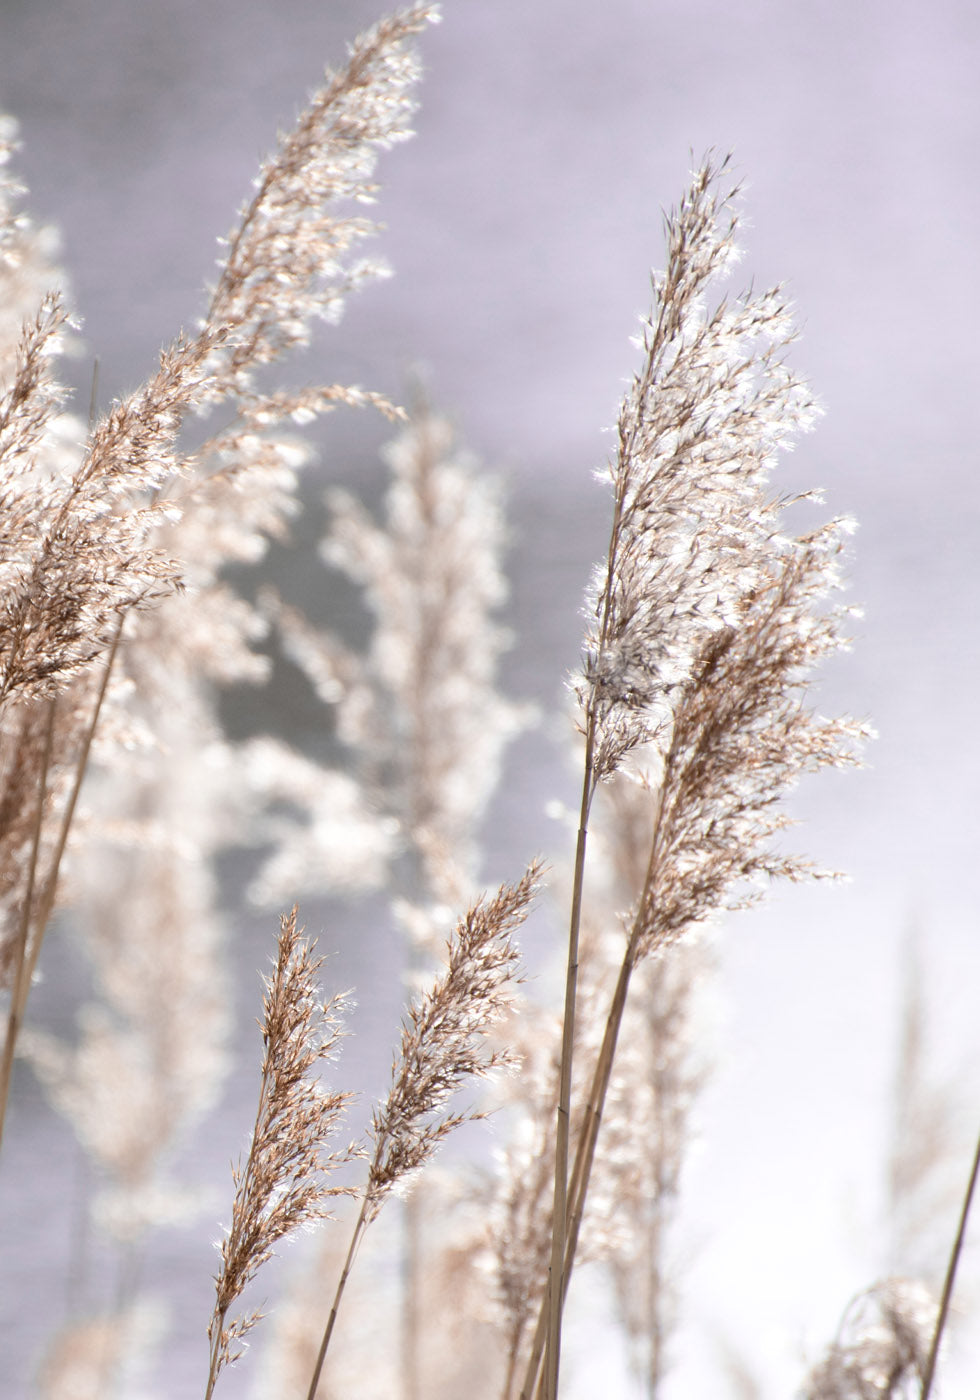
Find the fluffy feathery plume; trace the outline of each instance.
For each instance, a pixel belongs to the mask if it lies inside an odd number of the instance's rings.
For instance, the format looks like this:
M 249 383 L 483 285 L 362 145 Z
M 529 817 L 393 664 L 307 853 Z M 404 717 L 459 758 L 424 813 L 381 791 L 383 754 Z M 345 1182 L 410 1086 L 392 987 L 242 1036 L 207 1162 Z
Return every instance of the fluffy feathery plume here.
M 249 789 L 249 828 L 254 839 L 273 846 L 246 888 L 249 900 L 260 907 L 272 904 L 288 889 L 327 888 L 333 895 L 363 893 L 383 884 L 399 837 L 397 827 L 368 806 L 361 784 L 348 774 L 325 768 L 288 745 L 267 735 L 245 743 L 240 756 Z
M 48 693 L 107 647 L 117 613 L 156 599 L 179 579 L 179 566 L 149 545 L 149 535 L 169 505 L 160 497 L 184 467 L 175 443 L 185 416 L 227 401 L 243 407 L 244 421 L 317 411 L 317 395 L 308 395 L 294 407 L 252 391 L 253 372 L 305 340 L 314 317 L 336 317 L 345 292 L 371 271 L 368 264 L 347 264 L 347 252 L 375 226 L 342 210 L 350 203 L 372 199 L 373 171 L 379 150 L 407 136 L 418 65 L 408 41 L 437 16 L 431 6 L 418 5 L 382 22 L 353 45 L 347 66 L 328 77 L 260 173 L 257 191 L 232 235 L 206 317 L 196 335 L 179 339 L 161 354 L 159 371 L 96 424 L 79 470 L 61 481 L 34 484 L 12 521 L 0 622 L 0 704 L 12 695 Z M 50 415 L 52 395 L 42 364 L 64 330 L 67 314 L 52 295 L 25 331 L 18 364 L 0 408 L 0 418 L 20 422 L 7 455 L 15 463 L 26 454 L 23 446 Z
M 657 814 L 646 879 L 631 933 L 632 957 L 665 945 L 691 924 L 704 921 L 720 908 L 739 908 L 761 896 L 767 880 L 823 874 L 806 860 L 777 849 L 772 839 L 790 823 L 776 803 L 803 773 L 856 763 L 858 746 L 868 727 L 846 719 L 824 720 L 804 705 L 813 667 L 844 645 L 841 610 L 824 610 L 824 597 L 838 585 L 838 558 L 842 547 L 841 528 L 834 523 L 786 544 L 741 603 L 738 625 L 726 626 L 706 640 L 674 712 L 670 744 L 664 756 Z
M 188 1129 L 219 1095 L 227 1070 L 228 983 L 221 955 L 223 933 L 210 865 L 228 795 L 220 792 L 229 770 L 216 738 L 209 750 L 207 713 L 191 679 L 176 668 L 163 692 L 174 707 L 168 716 L 154 714 L 155 748 L 127 750 L 125 784 L 116 766 L 94 773 L 93 795 L 103 812 L 102 820 L 85 819 L 85 839 L 71 864 L 69 883 L 75 910 L 69 931 L 93 969 L 93 999 L 81 1009 L 78 1043 L 70 1046 L 52 1035 L 28 1029 L 21 1045 L 55 1106 L 71 1123 L 104 1184 L 95 1203 L 98 1223 L 133 1252 L 149 1228 L 178 1220 L 194 1199 L 168 1176 L 167 1159 Z
M 275 972 L 266 980 L 261 1026 L 264 1048 L 259 1105 L 247 1162 L 234 1169 L 235 1195 L 230 1229 L 220 1248 L 222 1267 L 216 1279 L 216 1303 L 208 1330 L 211 1360 L 206 1396 L 209 1400 L 221 1369 L 241 1356 L 243 1338 L 262 1316 L 256 1312 L 228 1321 L 229 1311 L 281 1240 L 305 1224 L 329 1216 L 328 1200 L 346 1191 L 327 1184 L 328 1174 L 351 1159 L 351 1150 L 331 1151 L 328 1144 L 352 1095 L 325 1091 L 315 1076 L 320 1064 L 333 1059 L 343 1031 L 341 1018 L 347 1001 L 342 996 L 322 1003 L 315 981 L 322 961 L 302 937 L 295 908 L 281 918 Z
M 410 136 L 420 64 L 409 40 L 439 18 L 435 4 L 417 4 L 379 22 L 352 44 L 346 68 L 330 72 L 274 155 L 260 168 L 255 195 L 228 239 L 228 249 L 211 304 L 206 324 L 232 328 L 215 357 L 214 372 L 219 385 L 231 380 L 240 388 L 250 386 L 253 367 L 280 357 L 284 351 L 307 340 L 312 318 L 337 319 L 345 293 L 366 277 L 381 272 L 379 263 L 351 261 L 351 250 L 378 229 L 374 221 L 337 212 L 346 205 L 371 203 L 378 189 L 372 178 L 379 151 Z
M 494 896 L 479 900 L 458 923 L 447 945 L 445 968 L 429 989 L 416 996 L 403 1026 L 400 1050 L 393 1063 L 391 1087 L 382 1103 L 375 1109 L 370 1130 L 370 1163 L 360 1211 L 324 1333 L 308 1396 L 314 1400 L 344 1289 L 362 1236 L 393 1191 L 403 1190 L 457 1128 L 484 1116 L 479 1109 L 456 1110 L 449 1105 L 458 1091 L 513 1063 L 509 1055 L 489 1044 L 487 1034 L 509 1008 L 518 977 L 519 952 L 512 938 L 526 918 L 540 882 L 541 866 L 535 861 L 515 885 L 501 886 Z
M 95 660 L 105 653 L 107 683 L 125 618 L 208 572 L 213 608 L 194 607 L 184 641 L 197 645 L 209 676 L 226 681 L 259 669 L 247 645 L 263 628 L 258 615 L 214 583 L 219 564 L 248 554 L 259 533 L 277 527 L 287 509 L 291 474 L 303 454 L 284 431 L 340 404 L 371 405 L 396 414 L 381 396 L 335 385 L 293 392 L 259 393 L 252 373 L 303 340 L 312 318 L 337 315 L 344 292 L 368 274 L 367 265 L 348 263 L 347 254 L 374 226 L 349 216 L 348 204 L 373 198 L 372 174 L 379 151 L 406 136 L 418 68 L 410 40 L 437 16 L 433 7 L 417 5 L 381 23 L 354 45 L 348 65 L 328 78 L 260 173 L 257 190 L 232 237 L 207 314 L 195 336 L 183 336 L 161 354 L 159 371 L 98 421 L 67 467 L 47 451 L 60 418 L 61 393 L 50 372 L 50 360 L 64 338 L 69 319 L 56 290 L 30 310 L 15 348 L 0 347 L 0 503 L 4 545 L 0 573 L 0 715 L 9 727 L 12 706 L 48 701 L 71 684 L 85 683 Z M 60 831 L 50 838 L 42 821 L 29 858 L 14 854 L 30 873 L 18 893 L 19 927 L 2 952 L 13 990 L 0 1079 L 1 1126 L 14 1050 L 43 933 L 57 890 L 58 869 L 105 692 L 97 683 L 92 713 L 75 729 Z M 0 280 L 25 261 L 24 226 L 14 207 L 15 188 L 9 181 L 0 188 Z M 220 404 L 232 410 L 232 422 L 196 452 L 183 453 L 177 442 L 185 418 Z M 37 773 L 35 809 L 46 812 L 57 780 L 62 709 Z M 168 530 L 187 508 L 189 496 L 199 498 L 198 522 L 212 515 L 189 557 Z M 232 504 L 242 507 L 240 520 L 216 529 L 217 517 Z M 45 841 L 55 851 L 49 866 L 38 874 L 37 852 Z M 257 509 L 259 480 L 269 487 Z
M 381 525 L 346 492 L 332 489 L 327 498 L 333 521 L 321 548 L 325 560 L 361 586 L 375 624 L 368 652 L 363 658 L 311 626 L 297 612 L 270 598 L 266 603 L 279 628 L 286 654 L 306 672 L 321 699 L 336 711 L 337 736 L 353 754 L 360 783 L 381 824 L 382 851 L 396 834 L 404 859 L 392 882 L 406 905 L 403 921 L 411 939 L 430 954 L 439 949 L 432 919 L 425 920 L 423 906 L 460 906 L 469 896 L 475 876 L 475 832 L 496 781 L 502 750 L 528 720 L 527 710 L 504 701 L 494 688 L 498 658 L 508 638 L 493 618 L 507 594 L 500 566 L 504 528 L 496 483 L 476 472 L 470 456 L 456 446 L 451 425 L 420 402 L 403 431 L 384 451 L 391 473 Z M 321 861 L 307 859 L 307 870 L 331 866 L 327 829 Z
M 674 698 L 685 685 L 707 636 L 739 618 L 738 601 L 754 590 L 775 529 L 776 504 L 767 498 L 767 481 L 778 450 L 812 424 L 816 409 L 807 387 L 783 362 L 794 333 L 788 306 L 778 288 L 705 306 L 705 295 L 737 261 L 735 189 L 718 192 L 728 164 L 704 162 L 678 209 L 666 220 L 668 270 L 653 277 L 654 307 L 639 341 L 644 361 L 623 402 L 617 427 L 618 452 L 607 473 L 614 490 L 613 526 L 606 563 L 597 573 L 580 695 L 583 727 L 590 741 L 590 774 L 595 782 L 619 768 L 629 753 L 652 741 L 667 746 Z
M 503 747 L 527 719 L 517 706 L 506 703 L 494 689 L 495 672 L 507 635 L 493 619 L 507 593 L 499 562 L 504 545 L 504 523 L 496 481 L 477 472 L 471 456 L 457 446 L 451 424 L 420 402 L 405 429 L 384 452 L 391 472 L 383 527 L 378 527 L 352 498 L 339 490 L 329 493 L 334 522 L 323 547 L 324 559 L 362 585 L 376 624 L 367 665 L 374 701 L 373 715 L 354 705 L 343 734 L 365 754 L 374 752 L 379 777 L 397 762 L 399 818 L 407 839 L 416 848 L 421 888 L 450 903 L 459 898 L 461 883 L 473 880 L 475 827 L 493 789 Z M 377 746 L 382 734 L 387 738 L 382 753 Z
M 251 392 L 251 373 L 305 338 L 311 318 L 337 314 L 343 293 L 368 270 L 345 267 L 344 254 L 374 226 L 341 212 L 340 206 L 374 196 L 371 177 L 379 150 L 406 136 L 418 66 L 407 42 L 436 16 L 431 7 L 417 6 L 380 24 L 355 44 L 347 67 L 330 75 L 272 158 L 263 165 L 256 194 L 242 213 L 199 334 L 181 338 L 162 354 L 159 371 L 96 425 L 80 468 L 66 480 L 35 484 L 18 515 L 7 512 L 11 534 L 0 624 L 0 698 L 49 690 L 104 648 L 114 613 L 157 596 L 179 575 L 175 564 L 148 546 L 148 535 L 167 506 L 156 499 L 183 467 L 174 444 L 186 413 L 228 400 L 242 404 L 245 422 L 311 414 L 343 395 L 339 390 L 284 399 Z M 57 402 L 43 364 L 65 328 L 66 313 L 52 294 L 24 330 L 19 358 L 0 408 L 7 471 L 31 462 L 30 448 Z
M 773 838 L 788 822 L 777 803 L 802 772 L 850 763 L 865 729 L 846 720 L 822 721 L 805 706 L 810 674 L 817 663 L 844 645 L 843 610 L 827 606 L 826 597 L 838 584 L 838 560 L 848 523 L 838 521 L 797 538 L 780 532 L 780 502 L 770 497 L 768 479 L 778 451 L 813 420 L 812 396 L 783 360 L 793 333 L 785 300 L 777 290 L 707 304 L 706 294 L 736 259 L 734 191 L 717 193 L 727 165 L 705 161 L 677 211 L 667 219 L 668 269 L 654 278 L 655 306 L 642 337 L 643 364 L 623 402 L 618 428 L 618 451 L 609 473 L 615 492 L 608 560 L 599 572 L 579 694 L 585 743 L 585 766 L 570 929 L 556 1159 L 554 1229 L 549 1291 L 545 1396 L 557 1396 L 561 1313 L 632 971 L 642 957 L 673 942 L 685 928 L 750 898 L 746 883 L 815 873 L 808 863 L 774 849 Z M 646 872 L 632 919 L 571 1178 L 568 1133 L 579 936 L 589 814 L 597 786 L 629 760 L 640 769 L 654 797 Z M 536 1385 L 541 1329 L 523 1395 Z
M 481 1116 L 478 1111 L 447 1111 L 446 1106 L 460 1088 L 511 1063 L 506 1053 L 486 1045 L 486 1031 L 500 1020 L 510 1004 L 518 974 L 519 951 L 512 937 L 526 918 L 540 880 L 541 866 L 535 862 L 515 886 L 502 886 L 494 897 L 477 902 L 458 924 L 448 944 L 445 971 L 411 1006 L 393 1069 L 391 1089 L 372 1117 L 371 1137 L 373 1148 L 366 1197 L 368 1222 L 374 1218 L 392 1189 L 423 1167 L 446 1138 L 463 1123 Z
M 29 615 L 30 599 L 24 596 L 25 580 L 30 576 L 31 562 L 44 547 L 46 534 L 57 519 L 58 479 L 78 466 L 83 428 L 62 411 L 67 392 L 55 375 L 56 360 L 65 347 L 71 326 L 62 291 L 64 276 L 53 260 L 56 240 L 51 230 L 38 230 L 21 206 L 25 190 L 10 173 L 10 161 L 17 148 L 17 124 L 7 116 L 0 117 L 0 518 L 2 522 L 2 547 L 0 563 L 0 704 L 17 691 L 25 676 L 18 676 L 12 653 L 20 652 L 25 674 L 39 681 L 54 663 L 59 639 L 71 654 L 81 644 L 78 633 L 65 624 L 64 610 L 51 614 L 50 625 L 63 624 L 49 635 L 32 635 L 37 619 Z
M 0 302 L 0 366 L 7 381 L 25 319 L 34 315 L 47 294 L 63 285 L 64 274 L 57 261 L 59 239 L 51 227 L 38 228 L 20 205 L 26 190 L 12 173 L 11 162 L 18 148 L 18 124 L 10 115 L 0 114 L 0 280 L 4 294 Z
M 103 1400 L 137 1393 L 137 1377 L 156 1338 L 155 1319 L 138 1303 L 111 1314 L 71 1322 L 62 1329 L 48 1350 L 40 1369 L 38 1393 L 40 1400 Z
M 54 359 L 67 345 L 68 320 L 63 305 L 65 275 L 55 259 L 59 250 L 57 234 L 51 227 L 38 228 L 21 205 L 26 191 L 11 172 L 11 162 L 18 148 L 16 121 L 0 113 L 0 463 L 4 483 L 16 494 L 12 479 L 31 469 L 32 461 L 41 464 L 44 473 L 50 475 L 77 465 L 83 425 L 60 410 L 66 394 L 54 375 Z M 11 497 L 5 497 L 4 506 L 10 507 Z M 5 528 L 4 544 L 9 544 Z
M 882 1281 L 853 1300 L 846 1311 L 837 1337 L 823 1360 L 812 1371 L 801 1392 L 801 1400 L 912 1400 L 920 1395 L 936 1314 L 936 1303 L 921 1285 L 899 1277 Z

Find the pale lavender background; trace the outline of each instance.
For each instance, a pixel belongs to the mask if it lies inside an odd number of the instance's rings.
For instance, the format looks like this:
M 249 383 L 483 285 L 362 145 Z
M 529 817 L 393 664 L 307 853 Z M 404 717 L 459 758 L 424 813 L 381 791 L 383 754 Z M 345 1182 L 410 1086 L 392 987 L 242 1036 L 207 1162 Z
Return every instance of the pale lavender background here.
M 506 671 L 514 690 L 552 706 L 576 654 L 580 590 L 605 533 L 604 500 L 588 475 L 603 459 L 620 389 L 635 360 L 627 339 L 646 303 L 648 267 L 661 259 L 660 209 L 680 195 L 692 150 L 733 147 L 747 183 L 747 277 L 788 281 L 806 329 L 795 359 L 810 374 L 829 414 L 785 468 L 786 486 L 824 484 L 830 509 L 859 516 L 853 594 L 867 606 L 856 651 L 832 669 L 821 702 L 872 716 L 881 733 L 867 773 L 827 779 L 799 794 L 806 850 L 854 874 L 850 887 L 790 891 L 734 925 L 722 939 L 724 1023 L 717 1035 L 721 1066 L 703 1106 L 701 1147 L 689 1180 L 690 1292 L 668 1400 L 724 1394 L 715 1343 L 731 1340 L 758 1371 L 765 1397 L 790 1394 L 851 1295 L 881 1269 L 878 1216 L 902 944 L 911 921 L 921 927 L 940 1068 L 957 1079 L 965 1105 L 964 1154 L 980 1108 L 980 948 L 975 895 L 980 492 L 977 481 L 980 16 L 970 0 L 934 4 L 695 0 L 496 4 L 446 4 L 445 22 L 423 41 L 428 72 L 416 140 L 384 161 L 383 248 L 398 276 L 362 295 L 299 376 L 349 378 L 398 394 L 410 363 L 425 364 L 433 396 L 456 415 L 472 447 L 508 474 L 515 527 L 513 621 L 519 643 Z M 59 224 L 88 343 L 101 356 L 103 397 L 131 386 L 150 368 L 159 345 L 198 312 L 201 284 L 260 157 L 346 39 L 377 14 L 370 4 L 6 0 L 0 7 L 0 106 L 21 118 L 26 146 L 20 163 L 37 216 Z M 50 1282 L 63 1268 L 72 1148 L 22 1072 L 0 1173 L 0 1394 L 19 1397 L 59 1299 Z M 174 1330 L 162 1395 L 200 1396 L 212 1228 L 206 1223 L 157 1248 L 154 1285 L 174 1292 Z M 556 840 L 542 806 L 566 778 L 558 758 L 527 742 L 512 764 L 517 798 L 500 806 L 488 831 L 489 877 L 509 875 L 529 852 Z M 248 1117 L 254 968 L 266 954 L 266 926 L 242 922 L 241 1065 L 225 1108 L 187 1157 L 225 1201 L 225 1171 Z M 398 982 L 369 986 L 370 949 L 348 941 L 341 966 L 360 987 L 363 1013 L 356 1074 L 376 1085 L 397 1018 Z M 379 479 L 365 422 L 337 419 L 326 436 L 323 475 Z M 613 1345 L 584 1330 L 575 1395 L 599 1394 Z M 42 1012 L 65 1018 L 74 974 L 51 946 Z M 962 1339 L 944 1394 L 973 1394 L 980 1361 Z M 384 920 L 377 910 L 331 912 L 331 937 Z M 222 1390 L 244 1396 L 253 1377 L 247 1365 Z M 312 570 L 298 565 L 289 587 L 308 593 Z

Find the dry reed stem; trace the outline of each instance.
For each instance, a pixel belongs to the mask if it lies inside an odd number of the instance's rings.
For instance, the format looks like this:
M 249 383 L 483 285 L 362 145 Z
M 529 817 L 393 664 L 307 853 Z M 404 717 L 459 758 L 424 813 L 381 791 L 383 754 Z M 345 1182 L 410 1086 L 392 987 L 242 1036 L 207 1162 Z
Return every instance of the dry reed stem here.
M 53 697 L 47 703 L 47 719 L 44 744 L 38 778 L 38 794 L 26 885 L 13 956 L 14 967 L 0 1075 L 0 1145 L 2 1145 L 7 1103 L 9 1098 L 14 1058 L 35 959 L 29 958 L 29 949 L 35 888 L 54 732 L 56 703 Z
M 931 1392 L 939 1351 L 948 1317 L 959 1261 L 961 1255 L 974 1193 L 980 1169 L 980 1135 L 978 1137 L 972 1164 L 944 1280 L 940 1303 L 923 1375 L 920 1400 L 927 1400 Z

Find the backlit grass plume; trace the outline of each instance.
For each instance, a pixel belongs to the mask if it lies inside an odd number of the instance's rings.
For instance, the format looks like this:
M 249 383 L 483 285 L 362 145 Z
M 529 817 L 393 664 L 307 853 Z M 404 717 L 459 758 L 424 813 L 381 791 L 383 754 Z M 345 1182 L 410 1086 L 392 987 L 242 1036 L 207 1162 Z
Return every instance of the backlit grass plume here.
M 862 728 L 846 720 L 822 721 L 806 707 L 806 691 L 814 665 L 843 645 L 842 612 L 824 601 L 838 583 L 837 562 L 848 523 L 837 521 L 798 538 L 782 532 L 779 501 L 768 482 L 778 451 L 812 423 L 815 407 L 808 389 L 784 362 L 794 329 L 779 289 L 708 303 L 707 295 L 736 261 L 736 189 L 725 189 L 726 164 L 707 159 L 695 176 L 677 211 L 667 218 L 667 268 L 654 278 L 654 308 L 641 338 L 642 363 L 621 406 L 617 453 L 607 472 L 615 493 L 608 558 L 597 573 L 579 695 L 585 761 L 570 931 L 556 1153 L 555 1201 L 547 1328 L 541 1327 L 523 1395 L 535 1389 L 543 1330 L 548 1338 L 545 1395 L 557 1397 L 561 1314 L 630 976 L 640 958 L 671 943 L 687 927 L 746 900 L 746 882 L 812 873 L 808 864 L 775 848 L 771 839 L 787 823 L 778 801 L 802 772 L 851 762 Z M 589 814 L 596 787 L 629 761 L 650 788 L 652 838 L 644 884 L 628 927 L 623 960 L 573 1171 L 569 1176 L 569 1132 L 579 933 Z
M 344 1190 L 328 1184 L 329 1173 L 352 1157 L 350 1151 L 332 1151 L 329 1146 L 351 1094 L 325 1091 L 316 1077 L 321 1064 L 333 1058 L 341 1037 L 344 996 L 322 1003 L 315 981 L 322 963 L 297 927 L 297 909 L 281 918 L 277 958 L 273 975 L 266 981 L 261 1026 L 264 1048 L 258 1111 L 247 1162 L 233 1171 L 236 1189 L 230 1231 L 221 1246 L 222 1267 L 216 1279 L 216 1303 L 208 1331 L 212 1352 L 206 1396 L 210 1397 L 221 1369 L 241 1356 L 241 1341 L 262 1315 L 254 1312 L 228 1321 L 229 1311 L 279 1242 L 305 1224 L 326 1217 L 329 1200 Z
M 802 1400 L 911 1400 L 927 1394 L 924 1386 L 931 1339 L 937 1308 L 928 1291 L 912 1280 L 897 1277 L 884 1280 L 853 1299 L 843 1317 L 838 1334 L 822 1361 L 812 1369 L 800 1394 Z
M 327 496 L 331 524 L 319 547 L 323 560 L 359 586 L 373 623 L 369 645 L 361 654 L 268 591 L 262 596 L 289 658 L 305 672 L 335 729 L 365 800 L 358 814 L 343 789 L 352 779 L 264 741 L 251 749 L 257 780 L 270 796 L 299 809 L 303 820 L 285 820 L 277 813 L 268 830 L 277 847 L 251 888 L 266 901 L 298 888 L 338 888 L 387 876 L 413 955 L 439 956 L 443 929 L 432 909 L 464 907 L 477 884 L 477 829 L 499 775 L 503 750 L 529 720 L 528 710 L 503 699 L 496 686 L 500 655 L 510 640 L 496 617 L 508 591 L 501 567 L 505 532 L 498 482 L 480 472 L 471 454 L 458 444 L 452 426 L 417 394 L 406 424 L 382 454 L 391 470 L 380 521 L 348 492 L 332 487 Z M 364 860 L 354 858 L 352 837 L 363 832 Z
M 64 396 L 51 367 L 71 324 L 54 270 L 39 301 L 27 306 L 16 341 L 0 346 L 0 720 L 17 704 L 52 700 L 103 658 L 107 683 L 126 616 L 159 602 L 182 585 L 186 564 L 167 532 L 194 491 L 232 503 L 236 478 L 264 476 L 277 495 L 289 453 L 281 434 L 284 423 L 306 422 L 340 403 L 394 410 L 380 395 L 335 385 L 290 392 L 257 390 L 255 373 L 306 339 L 316 318 L 337 319 L 346 292 L 380 268 L 351 256 L 376 225 L 350 212 L 351 204 L 370 202 L 376 191 L 373 174 L 380 151 L 408 136 L 418 67 L 411 41 L 437 15 L 433 6 L 416 5 L 378 24 L 353 45 L 347 65 L 327 77 L 259 174 L 255 196 L 241 211 L 197 333 L 183 334 L 161 352 L 158 370 L 96 420 L 86 436 L 78 429 L 73 453 L 57 452 Z M 56 898 L 60 862 L 105 692 L 98 688 L 87 715 L 59 737 L 65 710 L 47 716 L 50 742 L 37 743 L 33 772 L 37 831 L 15 899 L 12 934 L 0 935 L 0 975 L 13 986 L 0 1068 L 1 1133 L 15 1048 L 45 928 Z M 47 271 L 41 251 L 27 235 L 14 181 L 0 179 L 0 289 L 17 306 Z M 226 414 L 225 426 L 201 448 L 188 454 L 180 440 L 187 417 L 219 408 Z M 226 606 L 217 637 L 223 656 L 231 634 L 248 628 L 248 609 Z M 52 817 L 49 796 L 57 776 L 72 794 Z M 11 146 L 6 127 L 0 129 L 0 162 L 6 161 Z M 68 773 L 56 772 L 63 749 Z M 252 495 L 248 525 L 256 523 Z M 0 868 L 11 863 L 0 849 Z
M 489 1112 L 485 1080 L 524 1059 L 502 1095 L 500 1172 L 473 1186 L 450 1152 L 439 1182 L 403 1210 L 399 1337 L 384 1316 L 396 1290 L 389 1267 L 361 1329 L 349 1296 L 345 1329 L 354 1340 L 385 1331 L 389 1357 L 359 1362 L 352 1391 L 433 1400 L 443 1395 L 558 1400 L 563 1308 L 577 1257 L 604 1263 L 649 1395 L 660 1393 L 678 1292 L 671 1237 L 703 1060 L 694 1008 L 706 974 L 698 953 L 701 926 L 760 897 L 772 880 L 823 874 L 785 847 L 784 797 L 803 774 L 856 762 L 864 727 L 815 713 L 809 691 L 815 668 L 845 644 L 848 612 L 835 601 L 848 521 L 802 529 L 797 507 L 770 483 L 778 458 L 818 415 L 810 390 L 788 365 L 795 327 L 782 291 L 726 291 L 738 254 L 737 194 L 725 160 L 705 159 L 666 224 L 666 262 L 637 342 L 639 365 L 623 399 L 605 478 L 612 490 L 608 552 L 592 579 L 581 668 L 573 683 L 584 756 L 562 1012 L 520 1001 L 517 937 L 537 894 L 541 865 L 478 900 L 479 835 L 506 746 L 526 724 L 526 711 L 498 694 L 506 532 L 499 496 L 425 401 L 407 414 L 371 390 L 329 383 L 292 389 L 273 383 L 268 368 L 338 316 L 348 291 L 386 269 L 363 255 L 379 153 L 409 136 L 419 70 L 414 43 L 439 10 L 416 2 L 357 39 L 265 161 L 228 237 L 198 324 L 171 342 L 143 383 L 81 424 L 68 417 L 55 363 L 73 328 L 50 244 L 19 211 L 20 189 L 4 173 L 13 130 L 0 118 L 0 984 L 7 1022 L 0 1047 L 0 1133 L 26 1006 L 66 856 L 81 913 L 65 927 L 88 940 L 92 995 L 74 1045 L 37 1030 L 21 1046 L 100 1170 L 96 1217 L 125 1246 L 115 1308 L 69 1320 L 42 1375 L 51 1400 L 118 1390 L 146 1342 L 135 1290 L 137 1245 L 189 1198 L 174 1151 L 182 1130 L 215 1102 L 224 1071 L 228 1007 L 221 949 L 219 858 L 227 843 L 274 846 L 250 894 L 387 889 L 404 935 L 412 991 L 390 1077 L 359 1148 L 336 1139 L 350 1095 L 320 1081 L 343 1033 L 344 997 L 321 998 L 318 959 L 292 912 L 281 918 L 275 967 L 264 986 L 260 1096 L 216 1272 L 205 1400 L 262 1315 L 242 1299 L 281 1242 L 350 1195 L 353 1232 L 334 1259 L 339 1280 L 324 1292 L 325 1252 L 309 1274 L 317 1312 L 292 1311 L 288 1382 L 272 1380 L 268 1393 L 315 1396 L 343 1389 L 336 1353 L 320 1381 L 357 1250 L 391 1196 L 404 1195 L 457 1128 Z M 339 405 L 376 408 L 402 426 L 385 454 L 391 473 L 380 511 L 333 487 L 322 557 L 360 592 L 371 633 L 359 652 L 322 633 L 266 590 L 253 602 L 234 593 L 234 565 L 256 565 L 298 510 L 298 473 L 312 455 L 294 432 Z M 813 1400 L 929 1390 L 980 1158 L 975 1161 L 939 1312 L 917 1285 L 893 1277 L 860 1297 L 804 1393 Z M 347 766 L 327 770 L 265 734 L 238 748 L 220 733 L 220 690 L 276 675 L 256 645 L 271 629 L 327 708 L 322 748 Z M 899 1143 L 895 1192 L 919 1196 L 924 1165 Z M 905 1136 L 915 1136 L 914 1026 L 910 1025 Z M 85 1240 L 65 1281 L 81 1293 Z M 334 1173 L 356 1161 L 364 1170 L 359 1190 Z M 607 842 L 586 861 L 592 815 Z M 188 419 L 215 415 L 188 447 Z M 268 799 L 260 825 L 247 795 Z
M 450 1108 L 453 1096 L 510 1063 L 509 1057 L 490 1043 L 486 1035 L 509 1007 L 518 977 L 520 953 L 512 938 L 527 916 L 540 879 L 541 866 L 534 862 L 514 886 L 501 886 L 496 895 L 478 900 L 458 923 L 448 943 L 444 971 L 414 1001 L 403 1026 L 400 1049 L 394 1061 L 390 1091 L 372 1115 L 370 1164 L 361 1207 L 324 1334 L 308 1397 L 314 1400 L 340 1303 L 360 1240 L 394 1189 L 405 1186 L 457 1128 L 484 1115 L 476 1108 Z

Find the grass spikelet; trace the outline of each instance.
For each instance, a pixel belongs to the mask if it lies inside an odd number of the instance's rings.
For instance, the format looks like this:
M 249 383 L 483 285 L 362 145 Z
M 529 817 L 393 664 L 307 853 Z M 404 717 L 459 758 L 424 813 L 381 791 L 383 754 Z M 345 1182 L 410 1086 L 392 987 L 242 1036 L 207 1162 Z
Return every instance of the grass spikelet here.
M 229 1310 L 281 1240 L 305 1224 L 329 1216 L 328 1201 L 345 1190 L 326 1184 L 329 1173 L 352 1158 L 350 1151 L 331 1152 L 327 1146 L 352 1095 L 324 1091 L 314 1075 L 320 1064 L 333 1058 L 341 1035 L 345 997 L 321 1002 L 315 980 L 322 961 L 302 937 L 295 908 L 281 919 L 275 970 L 266 983 L 261 1024 L 264 1047 L 259 1105 L 247 1162 L 232 1171 L 236 1188 L 230 1231 L 221 1245 L 222 1268 L 216 1279 L 216 1303 L 208 1330 L 211 1358 L 206 1397 L 210 1397 L 222 1368 L 242 1355 L 241 1341 L 262 1315 L 256 1312 L 228 1321 Z

